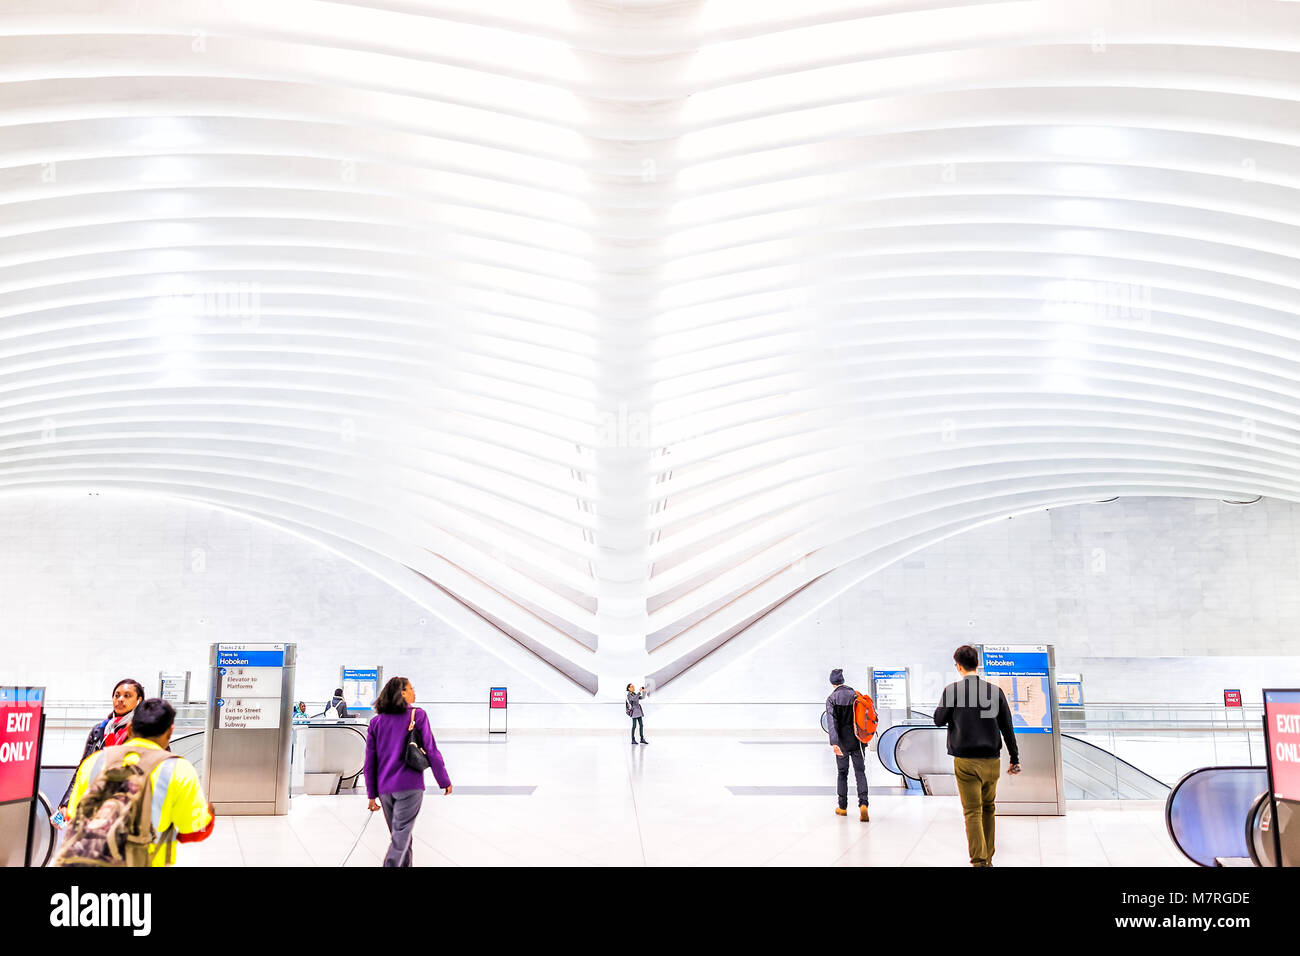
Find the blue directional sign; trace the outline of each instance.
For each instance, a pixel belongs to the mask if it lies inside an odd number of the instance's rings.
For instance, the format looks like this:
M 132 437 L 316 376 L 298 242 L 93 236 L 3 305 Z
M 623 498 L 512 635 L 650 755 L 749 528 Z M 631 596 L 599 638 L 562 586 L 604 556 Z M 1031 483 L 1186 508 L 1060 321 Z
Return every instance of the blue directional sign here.
M 249 650 L 235 649 L 228 649 L 219 645 L 217 653 L 217 665 L 231 667 L 284 667 L 284 649 L 253 649 Z
M 985 645 L 983 664 L 986 679 L 1002 688 L 1011 708 L 1013 726 L 1016 733 L 1053 733 L 1051 700 L 1056 690 L 1050 686 L 1050 670 L 1047 648 L 1038 646 L 1025 646 Z

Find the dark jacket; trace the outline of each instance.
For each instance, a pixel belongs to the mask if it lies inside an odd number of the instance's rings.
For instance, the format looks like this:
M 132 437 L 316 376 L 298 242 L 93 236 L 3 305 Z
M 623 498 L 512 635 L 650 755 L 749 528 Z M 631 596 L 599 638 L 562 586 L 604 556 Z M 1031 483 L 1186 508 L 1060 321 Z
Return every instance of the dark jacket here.
M 862 746 L 855 733 L 853 709 L 857 694 L 855 690 L 845 683 L 835 688 L 826 701 L 827 726 L 831 745 L 840 747 L 841 751 L 847 755 L 854 749 Z
M 1015 736 L 1010 706 L 1001 688 L 974 675 L 970 675 L 946 687 L 934 712 L 935 726 L 947 726 L 947 752 L 954 757 L 975 758 L 998 758 L 1001 751 L 1001 739 L 1006 741 L 1011 763 L 1019 763 L 1019 751 Z
M 96 724 L 88 734 L 81 759 L 77 766 L 92 754 L 104 749 L 107 725 L 114 720 L 115 715 L 111 713 L 108 717 Z M 58 805 L 60 807 L 67 805 L 74 785 L 76 776 L 75 772 L 63 796 Z
M 347 707 L 345 699 L 334 695 L 329 703 L 324 713 L 327 717 L 331 710 L 335 711 L 339 719 L 344 719 L 350 717 Z

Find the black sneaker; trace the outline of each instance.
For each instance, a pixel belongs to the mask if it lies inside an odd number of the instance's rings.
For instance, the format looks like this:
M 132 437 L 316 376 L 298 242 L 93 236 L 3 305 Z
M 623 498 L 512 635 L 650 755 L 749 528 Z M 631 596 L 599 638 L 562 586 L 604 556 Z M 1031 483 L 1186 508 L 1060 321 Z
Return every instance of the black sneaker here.
M 639 742 L 642 744 L 648 744 L 648 741 L 647 741 L 643 739 Z

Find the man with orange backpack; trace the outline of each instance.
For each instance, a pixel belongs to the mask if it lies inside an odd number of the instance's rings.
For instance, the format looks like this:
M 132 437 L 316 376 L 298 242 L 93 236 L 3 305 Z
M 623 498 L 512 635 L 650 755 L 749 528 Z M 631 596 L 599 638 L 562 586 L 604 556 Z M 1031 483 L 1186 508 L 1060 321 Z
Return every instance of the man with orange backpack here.
M 836 668 L 829 673 L 833 690 L 826 702 L 827 725 L 832 749 L 835 755 L 837 768 L 837 815 L 847 816 L 847 778 L 850 761 L 854 769 L 858 799 L 860 820 L 868 823 L 868 789 L 865 772 L 864 751 L 876 728 L 876 715 L 874 704 L 869 696 L 861 695 L 845 684 L 842 669 Z

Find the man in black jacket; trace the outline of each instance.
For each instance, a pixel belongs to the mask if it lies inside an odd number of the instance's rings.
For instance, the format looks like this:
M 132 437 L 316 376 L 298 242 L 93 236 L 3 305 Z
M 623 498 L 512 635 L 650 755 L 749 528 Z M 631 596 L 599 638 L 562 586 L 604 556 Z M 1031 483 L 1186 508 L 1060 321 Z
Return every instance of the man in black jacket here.
M 1006 742 L 1010 760 L 1009 774 L 1020 773 L 1018 745 L 1015 738 L 1011 709 L 1001 688 L 977 677 L 978 653 L 971 645 L 963 645 L 954 652 L 954 661 L 962 679 L 946 687 L 934 712 L 935 726 L 948 726 L 947 751 L 954 759 L 954 771 L 964 812 L 971 866 L 990 866 L 995 847 L 995 801 L 1000 769 L 1001 738 Z
M 833 689 L 826 702 L 827 725 L 831 745 L 836 758 L 837 770 L 837 815 L 847 816 L 847 777 L 850 761 L 854 769 L 858 800 L 860 821 L 869 822 L 868 801 L 868 789 L 866 779 L 862 744 L 856 735 L 854 724 L 854 706 L 857 695 L 853 688 L 845 686 L 842 669 L 831 670 L 830 679 Z

